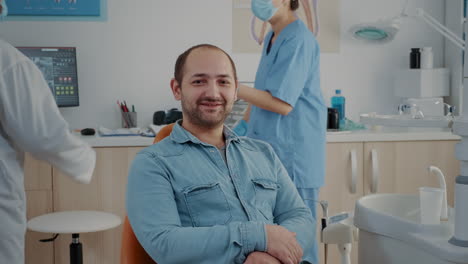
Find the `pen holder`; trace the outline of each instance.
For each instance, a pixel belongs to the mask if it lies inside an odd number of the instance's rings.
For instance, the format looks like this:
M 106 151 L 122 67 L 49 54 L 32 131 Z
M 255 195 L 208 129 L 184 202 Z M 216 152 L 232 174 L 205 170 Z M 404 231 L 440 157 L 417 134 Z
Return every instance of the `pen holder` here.
M 137 112 L 122 112 L 122 127 L 127 128 L 132 128 L 137 127 Z

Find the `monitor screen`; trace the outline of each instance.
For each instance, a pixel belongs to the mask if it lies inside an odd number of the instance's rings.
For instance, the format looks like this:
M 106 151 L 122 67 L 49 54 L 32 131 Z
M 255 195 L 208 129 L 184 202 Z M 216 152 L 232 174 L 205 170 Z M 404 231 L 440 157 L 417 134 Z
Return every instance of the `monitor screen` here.
M 76 55 L 76 48 L 72 47 L 17 47 L 19 50 L 33 61 L 43 73 L 44 77 L 50 88 L 57 104 L 60 107 L 64 107 L 79 106 L 79 100 Z

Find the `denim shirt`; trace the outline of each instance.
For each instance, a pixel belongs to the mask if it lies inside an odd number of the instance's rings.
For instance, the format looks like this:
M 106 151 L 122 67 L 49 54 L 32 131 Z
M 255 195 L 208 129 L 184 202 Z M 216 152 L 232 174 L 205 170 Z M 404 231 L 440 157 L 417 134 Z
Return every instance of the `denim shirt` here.
M 264 142 L 235 135 L 232 131 L 225 127 L 226 150 L 227 162 L 215 146 L 202 142 L 176 123 L 170 136 L 138 153 L 130 168 L 127 190 L 127 208 L 129 221 L 140 243 L 153 259 L 159 263 L 243 263 L 250 252 L 267 250 L 265 224 L 278 224 L 297 234 L 297 238 L 304 251 L 304 260 L 308 260 L 308 255 L 315 240 L 315 223 L 307 206 L 303 203 L 286 171 L 271 147 Z

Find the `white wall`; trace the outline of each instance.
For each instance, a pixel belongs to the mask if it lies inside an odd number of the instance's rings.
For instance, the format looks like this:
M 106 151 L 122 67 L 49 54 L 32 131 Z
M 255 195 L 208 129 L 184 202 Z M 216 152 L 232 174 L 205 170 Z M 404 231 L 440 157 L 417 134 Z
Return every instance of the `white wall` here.
M 54 22 L 8 21 L 0 24 L 0 37 L 16 46 L 76 46 L 78 50 L 79 81 L 81 106 L 77 108 L 67 108 L 60 110 L 73 128 L 94 127 L 100 125 L 113 128 L 120 126 L 120 117 L 116 101 L 123 99 L 136 106 L 140 127 L 150 123 L 154 111 L 180 105 L 172 97 L 169 86 L 176 57 L 189 46 L 201 43 L 213 43 L 231 52 L 231 0 L 174 0 L 168 1 L 146 0 L 133 1 L 119 0 L 108 0 L 108 20 L 104 22 Z M 356 121 L 360 113 L 372 111 L 387 113 L 395 110 L 400 100 L 393 95 L 392 86 L 394 69 L 408 67 L 410 47 L 433 46 L 435 56 L 435 66 L 443 66 L 443 37 L 421 22 L 412 20 L 406 22 L 393 42 L 383 46 L 372 46 L 355 43 L 345 35 L 346 31 L 353 24 L 375 20 L 382 17 L 391 17 L 400 13 L 404 0 L 341 0 L 341 27 L 342 31 L 341 52 L 333 54 L 321 54 L 321 75 L 322 87 L 327 104 L 335 89 L 342 89 L 347 99 L 347 114 Z M 250 81 L 254 78 L 259 56 L 252 54 L 232 54 L 239 69 L 240 79 Z M 414 7 L 422 7 L 440 21 L 444 21 L 444 0 L 411 0 L 409 11 L 414 12 Z

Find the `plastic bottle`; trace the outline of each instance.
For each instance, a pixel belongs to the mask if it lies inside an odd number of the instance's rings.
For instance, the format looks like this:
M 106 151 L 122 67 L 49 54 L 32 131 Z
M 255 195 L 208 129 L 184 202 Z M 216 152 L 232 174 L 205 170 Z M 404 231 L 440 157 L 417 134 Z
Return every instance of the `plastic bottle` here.
M 339 130 L 339 126 L 340 122 L 339 117 L 339 113 L 337 109 L 335 108 L 328 108 L 327 128 L 329 130 Z
M 337 109 L 339 114 L 340 123 L 340 127 L 343 122 L 344 122 L 345 118 L 345 97 L 341 95 L 341 91 L 342 90 L 339 89 L 335 90 L 335 95 L 331 97 L 331 107 Z
M 421 58 L 420 49 L 418 48 L 413 48 L 411 49 L 410 58 L 410 69 L 420 69 Z
M 421 56 L 421 68 L 424 69 L 432 69 L 433 67 L 433 56 L 432 47 L 425 47 L 422 49 Z

